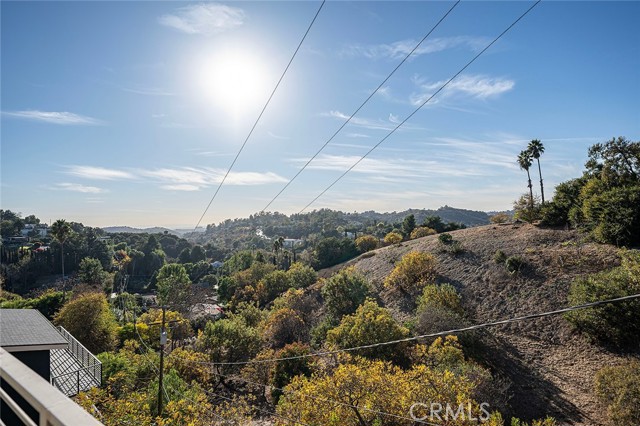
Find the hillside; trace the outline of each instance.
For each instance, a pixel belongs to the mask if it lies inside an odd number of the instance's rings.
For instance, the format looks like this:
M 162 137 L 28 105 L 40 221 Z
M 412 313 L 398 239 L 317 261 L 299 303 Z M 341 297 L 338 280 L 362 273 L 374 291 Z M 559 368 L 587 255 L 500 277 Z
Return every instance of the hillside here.
M 183 236 L 201 245 L 209 243 L 228 252 L 244 249 L 270 249 L 272 245 L 271 239 L 280 237 L 316 241 L 322 238 L 347 236 L 350 232 L 353 235 L 372 234 L 381 238 L 393 229 L 398 229 L 407 215 L 413 214 L 416 222 L 419 226 L 428 216 L 438 216 L 444 223 L 461 224 L 468 227 L 489 224 L 489 215 L 484 212 L 461 209 L 445 206 L 436 210 L 420 209 L 411 209 L 399 212 L 380 213 L 373 211 L 347 213 L 329 209 L 315 210 L 307 213 L 286 215 L 278 212 L 261 212 L 245 218 L 228 219 L 218 224 L 209 224 L 203 233 L 193 234 L 192 232 Z
M 438 281 L 451 283 L 460 291 L 469 322 L 478 323 L 561 308 L 567 305 L 567 294 L 572 279 L 580 275 L 607 269 L 617 264 L 616 248 L 612 246 L 581 242 L 581 235 L 575 231 L 540 229 L 528 224 L 509 224 L 498 226 L 490 225 L 456 231 L 450 234 L 464 246 L 464 253 L 456 255 L 440 252 L 437 236 L 431 236 L 380 249 L 338 266 L 320 272 L 325 277 L 345 266 L 353 265 L 372 282 L 383 301 L 399 319 L 408 320 L 414 301 L 398 299 L 382 289 L 382 282 L 403 255 L 411 250 L 430 251 L 438 258 Z M 534 418 L 549 415 L 573 425 L 604 425 L 606 410 L 593 395 L 593 379 L 597 369 L 620 362 L 623 357 L 592 344 L 584 337 L 575 333 L 561 315 L 486 329 L 482 338 L 486 345 L 480 356 L 503 386 L 508 406 L 521 417 Z M 520 273 L 512 275 L 493 261 L 494 252 L 500 249 L 508 255 L 520 255 L 527 263 Z
M 105 232 L 110 233 L 125 233 L 144 234 L 142 233 L 151 234 L 155 234 L 167 232 L 176 235 L 182 235 L 175 230 L 168 229 L 163 227 L 141 228 L 135 228 L 127 226 L 111 226 L 102 228 Z

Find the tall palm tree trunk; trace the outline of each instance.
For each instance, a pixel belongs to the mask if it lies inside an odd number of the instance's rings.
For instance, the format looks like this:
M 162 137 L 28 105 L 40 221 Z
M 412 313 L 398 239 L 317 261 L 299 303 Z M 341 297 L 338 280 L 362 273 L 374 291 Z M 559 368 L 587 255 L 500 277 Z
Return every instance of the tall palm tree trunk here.
M 533 201 L 534 201 L 533 197 L 532 188 L 532 183 L 529 171 L 530 170 L 526 169 L 528 177 L 528 186 L 530 193 L 530 209 L 533 210 L 534 205 Z
M 543 179 L 542 179 L 540 163 L 539 158 L 536 158 L 538 166 L 540 179 L 541 195 L 542 204 L 546 203 L 545 202 L 544 192 L 543 185 Z

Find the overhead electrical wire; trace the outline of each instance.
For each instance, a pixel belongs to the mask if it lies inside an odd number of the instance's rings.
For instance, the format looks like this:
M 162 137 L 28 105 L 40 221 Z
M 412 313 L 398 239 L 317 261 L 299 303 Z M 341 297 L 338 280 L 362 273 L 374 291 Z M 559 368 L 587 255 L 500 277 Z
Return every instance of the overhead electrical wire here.
M 297 54 L 310 31 L 324 5 L 327 0 L 323 0 L 307 29 L 294 52 L 283 72 L 270 95 L 250 130 L 248 134 L 216 190 L 200 218 L 194 228 L 194 232 L 195 232 L 205 216 L 226 180 L 253 133 L 268 106 L 285 76 L 288 70 Z
M 426 334 L 388 341 L 340 349 L 315 352 L 302 355 L 287 357 L 245 361 L 227 362 L 219 362 L 187 361 L 194 363 L 217 366 L 230 365 L 240 365 L 259 364 L 284 361 L 314 357 L 329 356 L 341 353 L 353 352 L 358 350 L 369 349 L 428 338 L 439 337 L 455 334 L 522 321 L 552 316 L 584 309 L 632 300 L 640 298 L 640 293 L 631 295 L 572 306 L 553 311 L 531 314 L 478 324 L 460 328 L 433 333 Z
M 303 166 L 284 186 L 261 211 L 264 212 L 274 202 L 309 165 L 329 144 L 355 116 L 384 85 L 395 73 L 413 54 L 447 17 L 454 9 L 459 4 L 461 0 L 457 0 L 428 32 L 386 77 L 341 125 L 321 147 Z
M 455 74 L 443 84 L 430 96 L 416 108 L 394 128 L 366 153 L 344 172 L 302 209 L 297 213 L 299 214 L 303 212 L 314 203 L 323 195 L 367 157 L 411 118 L 423 107 L 444 89 L 473 63 L 486 51 L 502 37 L 542 1 L 538 0 L 522 14 L 476 55 L 469 61 Z

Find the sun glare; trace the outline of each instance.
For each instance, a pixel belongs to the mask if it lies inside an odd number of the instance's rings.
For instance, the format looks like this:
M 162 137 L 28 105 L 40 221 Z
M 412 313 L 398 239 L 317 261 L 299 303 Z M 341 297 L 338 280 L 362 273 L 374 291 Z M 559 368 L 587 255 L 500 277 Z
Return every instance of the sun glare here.
M 197 78 L 198 90 L 207 98 L 211 100 L 219 107 L 230 114 L 236 117 L 256 107 L 266 94 L 267 83 L 264 66 L 254 57 L 248 54 L 237 52 L 226 52 L 209 57 L 202 61 Z

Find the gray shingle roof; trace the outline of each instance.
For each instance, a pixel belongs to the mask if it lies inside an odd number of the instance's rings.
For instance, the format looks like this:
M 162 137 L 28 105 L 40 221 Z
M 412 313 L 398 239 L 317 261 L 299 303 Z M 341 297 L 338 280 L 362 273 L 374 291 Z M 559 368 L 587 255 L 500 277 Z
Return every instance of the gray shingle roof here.
M 32 309 L 0 309 L 0 346 L 8 350 L 14 347 L 25 347 L 34 346 L 34 351 L 36 346 L 57 346 L 66 345 L 67 342 L 57 330 L 38 310 Z

